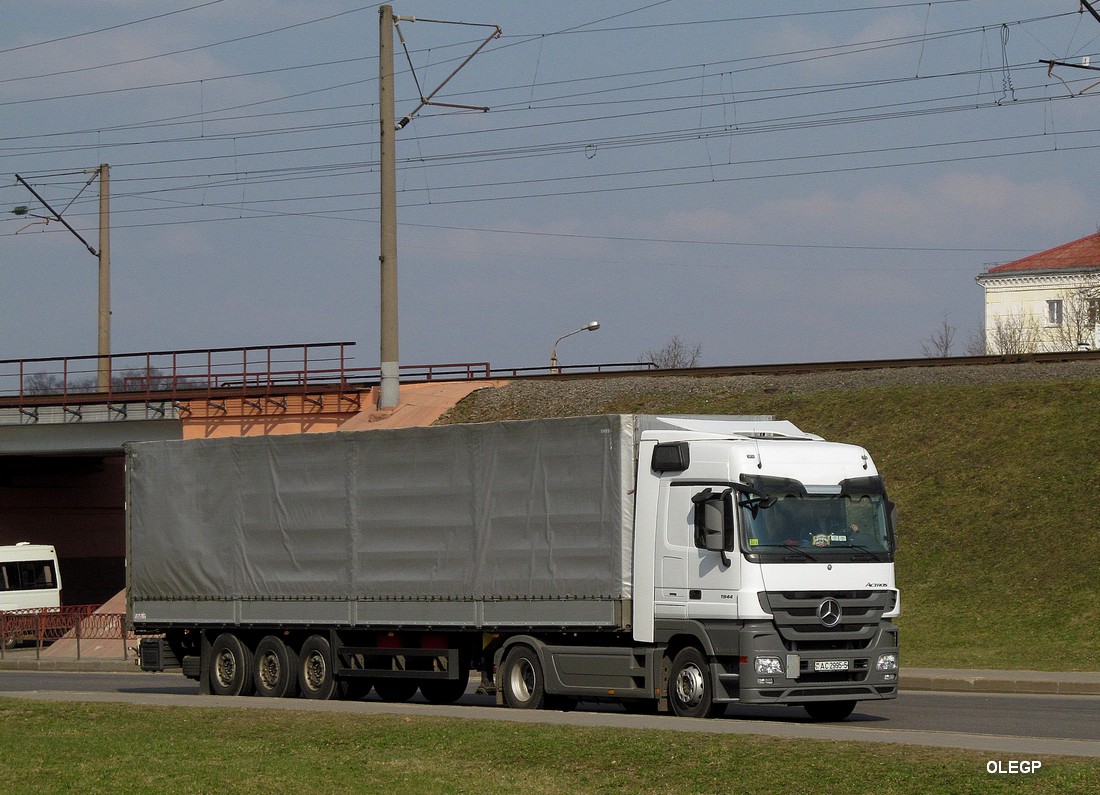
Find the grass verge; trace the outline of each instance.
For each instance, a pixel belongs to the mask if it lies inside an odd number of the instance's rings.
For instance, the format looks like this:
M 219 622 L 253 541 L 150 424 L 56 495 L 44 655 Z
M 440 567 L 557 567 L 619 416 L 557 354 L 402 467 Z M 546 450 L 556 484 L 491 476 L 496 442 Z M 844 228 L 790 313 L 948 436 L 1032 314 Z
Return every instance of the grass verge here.
M 831 742 L 657 731 L 517 724 L 427 717 L 331 714 L 238 709 L 205 709 L 97 704 L 46 703 L 0 698 L 0 753 L 6 761 L 5 788 L 10 792 L 155 793 L 336 793 L 596 793 L 828 792 L 920 795 L 924 793 L 1093 793 L 1100 790 L 1100 769 L 1093 760 L 1048 757 L 1036 773 L 1011 775 L 986 772 L 989 761 L 1011 761 L 1005 755 L 877 744 Z

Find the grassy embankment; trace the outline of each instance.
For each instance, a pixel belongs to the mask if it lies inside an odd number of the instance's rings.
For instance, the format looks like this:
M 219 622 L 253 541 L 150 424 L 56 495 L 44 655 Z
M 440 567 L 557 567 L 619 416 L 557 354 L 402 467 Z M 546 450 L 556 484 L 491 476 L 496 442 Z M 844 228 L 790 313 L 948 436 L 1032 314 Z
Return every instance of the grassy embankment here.
M 614 413 L 773 414 L 829 439 L 863 445 L 872 454 L 898 507 L 900 546 L 897 563 L 903 606 L 903 661 L 908 666 L 1086 671 L 1100 670 L 1100 608 L 1096 575 L 1100 551 L 1100 515 L 1096 503 L 1100 488 L 1100 381 L 1090 380 L 838 390 L 809 393 L 721 392 L 677 396 L 664 389 L 612 401 L 599 410 Z M 476 411 L 476 395 L 446 418 L 460 422 Z M 513 406 L 507 419 L 525 417 L 523 406 Z

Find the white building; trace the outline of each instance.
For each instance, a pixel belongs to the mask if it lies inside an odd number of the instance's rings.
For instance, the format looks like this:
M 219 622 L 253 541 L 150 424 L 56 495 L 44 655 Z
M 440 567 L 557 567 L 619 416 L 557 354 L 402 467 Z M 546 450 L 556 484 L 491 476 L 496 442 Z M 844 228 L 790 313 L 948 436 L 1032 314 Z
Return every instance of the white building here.
M 987 353 L 994 354 L 1100 349 L 1100 232 L 1094 234 L 1049 250 L 990 268 L 975 279 L 985 290 L 985 339 Z

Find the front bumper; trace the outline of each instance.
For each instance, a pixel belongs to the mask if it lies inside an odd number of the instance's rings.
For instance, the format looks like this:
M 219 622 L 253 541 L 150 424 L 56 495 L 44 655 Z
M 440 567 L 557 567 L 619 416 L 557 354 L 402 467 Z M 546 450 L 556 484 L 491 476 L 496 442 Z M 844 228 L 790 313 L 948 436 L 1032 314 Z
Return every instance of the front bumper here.
M 870 643 L 859 648 L 849 648 L 854 644 L 840 642 L 830 649 L 828 641 L 817 642 L 810 647 L 790 651 L 783 643 L 773 623 L 762 622 L 746 625 L 740 633 L 739 701 L 743 703 L 764 704 L 799 704 L 813 701 L 893 699 L 898 695 L 898 664 L 897 628 L 892 622 L 882 619 Z M 762 673 L 757 671 L 756 662 L 758 658 L 778 660 L 778 669 Z M 894 665 L 890 670 L 879 670 L 879 659 L 892 654 Z

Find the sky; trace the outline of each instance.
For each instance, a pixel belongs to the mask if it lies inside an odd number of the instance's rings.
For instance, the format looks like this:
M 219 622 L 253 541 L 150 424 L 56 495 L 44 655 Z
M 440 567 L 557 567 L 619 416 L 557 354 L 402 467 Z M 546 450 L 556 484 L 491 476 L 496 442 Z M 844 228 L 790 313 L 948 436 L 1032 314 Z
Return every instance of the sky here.
M 396 114 L 408 114 L 493 33 L 501 29 L 432 99 L 489 111 L 426 105 L 397 135 L 400 364 L 487 362 L 494 367 L 545 367 L 556 339 L 595 320 L 601 329 L 571 336 L 557 347 L 562 365 L 634 362 L 678 336 L 712 365 L 914 357 L 945 322 L 957 329 L 955 353 L 962 354 L 982 322 L 983 295 L 974 278 L 989 267 L 1095 233 L 1100 218 L 1089 202 L 1095 187 L 1100 103 L 1100 73 L 1041 62 L 1100 63 L 1100 24 L 1074 0 L 856 0 L 520 2 L 396 2 Z M 201 0 L 59 2 L 38 0 L 5 7 L 0 44 L 0 360 L 93 354 L 97 347 L 97 258 L 16 179 L 20 176 L 93 247 L 98 247 L 98 164 L 110 165 L 112 353 L 349 341 L 357 367 L 379 364 L 379 5 L 337 1 Z

